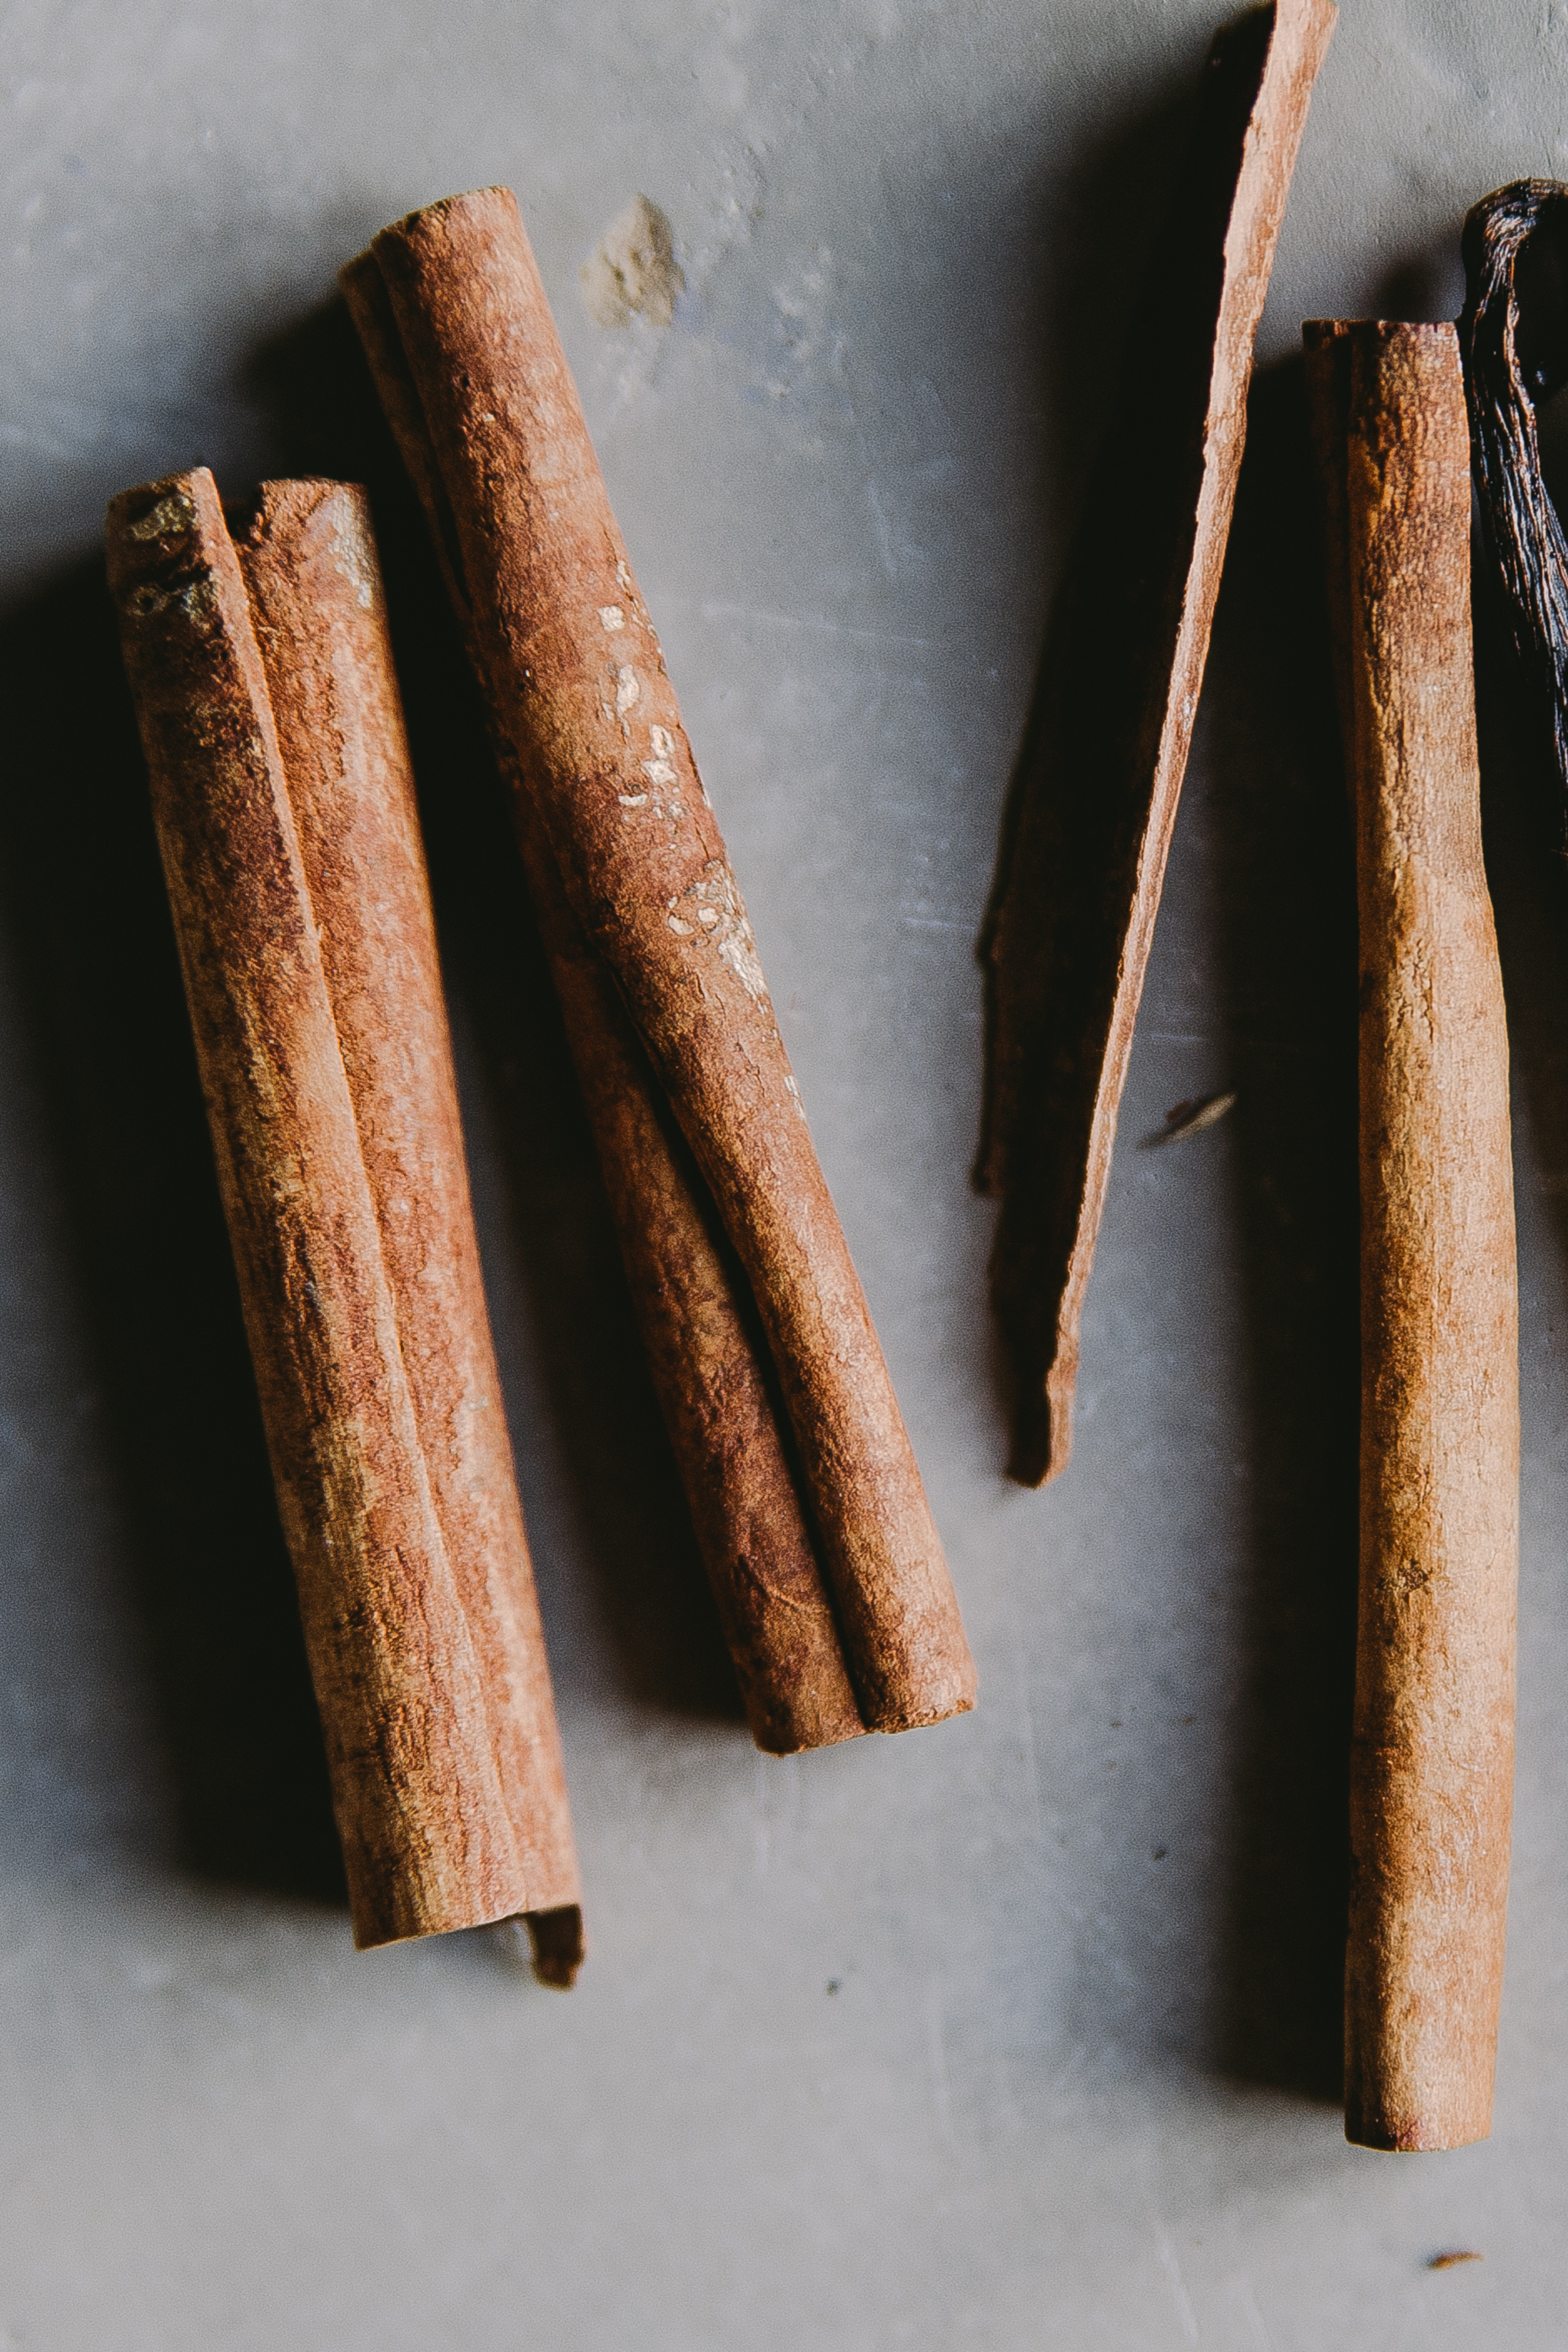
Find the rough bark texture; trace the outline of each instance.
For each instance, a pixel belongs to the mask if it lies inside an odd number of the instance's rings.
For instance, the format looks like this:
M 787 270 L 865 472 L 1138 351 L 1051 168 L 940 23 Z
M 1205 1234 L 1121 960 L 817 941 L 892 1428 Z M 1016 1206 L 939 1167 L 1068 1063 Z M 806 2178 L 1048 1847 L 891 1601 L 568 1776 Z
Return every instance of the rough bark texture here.
M 1346 652 L 1346 730 L 1356 808 L 1360 966 L 1363 1400 L 1360 1602 L 1352 1778 L 1352 1888 L 1346 1979 L 1346 2131 L 1352 2140 L 1384 2148 L 1436 2150 L 1488 2135 L 1503 1962 L 1512 1781 L 1519 1450 L 1516 1284 L 1506 1029 L 1496 940 L 1482 859 L 1470 623 L 1468 450 L 1458 341 L 1453 328 L 1326 321 L 1306 329 L 1317 447 L 1330 457 L 1329 508 L 1343 515 L 1343 539 L 1329 534 L 1330 598 Z
M 751 1291 L 605 966 L 586 943 L 525 785 L 513 774 L 511 800 L 526 870 L 599 1157 L 638 1326 L 754 1739 L 764 1751 L 786 1755 L 865 1732 L 805 1507 Z M 459 577 L 451 520 L 379 268 L 367 255 L 342 272 L 343 288 L 398 446 L 430 525 L 437 559 L 481 679 L 484 667 Z M 491 719 L 498 761 L 510 773 L 517 762 Z
M 985 1112 L 975 1182 L 1003 1201 L 990 1285 L 1015 1391 L 1011 1475 L 1031 1486 L 1060 1472 L 1068 1458 L 1083 1302 L 1108 1181 L 1115 1125 L 1205 664 L 1242 452 L 1253 344 L 1313 82 L 1336 16 L 1330 0 L 1279 0 L 1218 37 L 1212 50 L 1199 124 L 1139 323 L 1136 362 L 1089 494 L 1083 527 L 1058 597 L 1008 810 L 980 956 L 988 978 Z
M 535 837 L 524 843 L 525 861 L 616 1223 L 635 1309 L 751 1727 L 759 1748 L 779 1755 L 839 1742 L 866 1731 L 784 1435 L 784 1419 L 769 1381 L 769 1359 L 746 1281 L 602 961 L 590 949 L 564 896 L 548 846 Z
M 327 1740 L 359 1945 L 531 1914 L 543 1974 L 568 1983 L 582 1951 L 578 1884 L 548 1676 L 477 1259 L 429 905 L 374 557 L 361 493 L 321 483 L 268 485 L 243 551 L 231 544 L 210 475 L 201 470 L 124 494 L 109 510 L 110 562 L 261 1401 Z
M 792 1548 L 808 1522 L 820 1548 L 861 1722 L 889 1731 L 935 1720 L 973 1704 L 973 1672 L 939 1544 L 860 1287 L 813 1150 L 741 900 L 608 501 L 512 195 L 489 189 L 436 205 L 385 231 L 343 280 L 436 535 L 518 789 L 531 868 L 547 856 L 544 898 L 561 898 L 605 978 L 655 1081 L 618 1138 L 600 1111 L 601 1150 L 640 1151 L 671 1113 L 713 1207 L 667 1184 L 663 1167 L 635 1162 L 627 1197 L 665 1221 L 666 1236 L 633 1285 L 665 1302 L 655 1370 L 703 1330 L 702 1395 L 685 1402 L 668 1374 L 663 1388 L 689 1490 L 718 1476 L 731 1490 L 708 1517 L 731 1555 L 750 1524 L 770 1543 L 784 1438 L 730 1442 L 747 1416 L 757 1438 L 775 1376 L 807 1506 L 786 1532 Z M 724 1387 L 749 1317 L 748 1288 L 773 1365 L 753 1361 L 738 1416 Z M 727 1234 L 744 1283 L 727 1280 L 726 1336 L 716 1357 L 710 1315 L 717 1226 Z M 754 1582 L 762 1593 L 805 1590 L 795 1561 L 780 1553 Z M 589 1010 L 576 1034 L 615 1066 L 613 1024 Z M 825 1737 L 853 1730 L 839 1699 L 820 1695 Z M 757 1466 L 754 1486 L 734 1490 L 739 1463 Z M 715 1583 L 740 1589 L 731 1560 Z
M 1524 693 L 1551 756 L 1559 789 L 1562 838 L 1568 846 L 1568 541 L 1543 482 L 1535 406 L 1568 379 L 1568 189 L 1554 181 L 1531 180 L 1511 184 L 1483 199 L 1468 215 L 1463 238 L 1468 299 L 1458 325 L 1465 366 L 1474 475 L 1485 539 L 1508 614 Z

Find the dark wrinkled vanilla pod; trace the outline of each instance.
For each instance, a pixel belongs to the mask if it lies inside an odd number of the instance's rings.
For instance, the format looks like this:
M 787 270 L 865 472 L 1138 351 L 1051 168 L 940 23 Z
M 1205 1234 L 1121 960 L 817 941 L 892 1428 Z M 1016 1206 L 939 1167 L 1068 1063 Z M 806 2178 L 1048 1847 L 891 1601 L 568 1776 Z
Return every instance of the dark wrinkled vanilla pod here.
M 1200 118 L 1140 317 L 1136 359 L 1096 468 L 1082 530 L 1056 598 L 979 950 L 987 982 L 985 1102 L 975 1184 L 1002 1202 L 990 1286 L 1014 1389 L 1011 1475 L 1031 1486 L 1058 1473 L 1068 1457 L 1083 1303 L 1108 1181 L 1115 1125 L 1201 685 L 1242 450 L 1254 339 L 1313 84 L 1336 17 L 1331 0 L 1279 0 L 1221 33 L 1211 54 Z
M 1467 216 L 1463 242 L 1468 299 L 1458 323 L 1468 405 L 1472 469 L 1485 540 L 1502 592 L 1515 649 L 1542 737 L 1550 740 L 1562 800 L 1561 817 L 1564 845 L 1568 845 L 1568 541 L 1542 479 L 1536 405 L 1568 380 L 1564 293 L 1568 284 L 1568 187 L 1546 179 L 1510 183 L 1480 201 Z

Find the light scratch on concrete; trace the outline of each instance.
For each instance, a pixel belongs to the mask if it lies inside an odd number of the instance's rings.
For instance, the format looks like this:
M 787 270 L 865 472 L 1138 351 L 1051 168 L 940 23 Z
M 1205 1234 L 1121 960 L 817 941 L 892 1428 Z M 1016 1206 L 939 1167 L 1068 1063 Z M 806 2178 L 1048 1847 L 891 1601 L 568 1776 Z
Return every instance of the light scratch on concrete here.
M 1184 2343 L 1191 2347 L 1199 2347 L 1201 2340 L 1197 2322 L 1173 2244 L 1164 2224 L 1156 2223 L 1156 2245 Z

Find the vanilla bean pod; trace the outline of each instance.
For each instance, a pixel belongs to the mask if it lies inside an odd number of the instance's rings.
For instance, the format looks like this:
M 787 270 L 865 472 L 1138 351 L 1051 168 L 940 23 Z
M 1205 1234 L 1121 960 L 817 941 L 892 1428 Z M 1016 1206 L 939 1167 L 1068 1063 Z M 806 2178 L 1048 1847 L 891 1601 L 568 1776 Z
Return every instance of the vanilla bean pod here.
M 1560 797 L 1559 818 L 1563 845 L 1568 847 L 1568 540 L 1544 484 L 1537 421 L 1537 405 L 1568 379 L 1564 294 L 1568 289 L 1568 188 L 1551 180 L 1513 182 L 1483 199 L 1468 214 L 1463 238 L 1468 298 L 1458 325 L 1464 360 L 1473 472 L 1485 541 L 1502 597 L 1536 731 L 1550 751 Z

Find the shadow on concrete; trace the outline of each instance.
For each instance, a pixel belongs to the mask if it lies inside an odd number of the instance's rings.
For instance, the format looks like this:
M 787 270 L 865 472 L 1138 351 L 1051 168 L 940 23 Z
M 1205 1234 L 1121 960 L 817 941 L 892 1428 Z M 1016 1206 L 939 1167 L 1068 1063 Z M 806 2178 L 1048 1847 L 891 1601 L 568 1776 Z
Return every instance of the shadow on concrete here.
M 1066 562 L 1040 619 L 1043 643 L 1005 800 L 980 953 L 985 979 L 986 1070 L 976 1182 L 997 1181 L 996 1149 L 1007 1154 L 993 1258 L 992 1377 L 1019 1475 L 1033 1483 L 1052 1450 L 1039 1391 L 1056 1346 L 1056 1311 L 1078 1225 L 1079 1158 L 1100 1056 L 1095 1042 L 1115 971 L 1108 950 L 1136 852 L 1151 711 L 1149 687 L 1174 635 L 1181 583 L 1172 565 L 1196 497 L 1212 320 L 1221 281 L 1220 230 L 1260 56 L 1255 33 L 1237 45 L 1221 83 L 1211 70 L 1178 73 L 1086 150 L 1044 196 L 1036 243 L 1044 302 L 1037 366 L 1042 429 L 1055 457 L 1048 494 L 1038 502 Z M 1026 1058 L 1016 1101 L 996 1057 L 1001 999 L 987 948 L 1009 886 L 1040 910 L 1036 971 L 1011 986 Z
M 345 1901 L 323 1752 L 286 1550 L 279 1524 L 134 727 L 101 562 L 86 562 L 56 582 L 0 624 L 0 701 L 7 751 L 0 788 L 0 893 L 58 1191 L 78 1253 L 79 1288 L 106 1401 L 114 1470 L 127 1510 L 162 1720 L 178 1795 L 181 1856 L 199 1875 L 334 1904 Z
M 1350 1727 L 1354 1669 L 1359 1413 L 1356 950 L 1353 842 L 1333 696 L 1300 360 L 1293 357 L 1258 373 L 1249 403 L 1248 436 L 1205 684 L 1231 1071 L 1247 1115 L 1236 1122 L 1238 1232 L 1248 1349 L 1246 1385 L 1251 1514 L 1245 1559 L 1241 1686 L 1235 1717 L 1228 1880 L 1212 2054 L 1225 2072 L 1329 2101 L 1340 2097 Z

